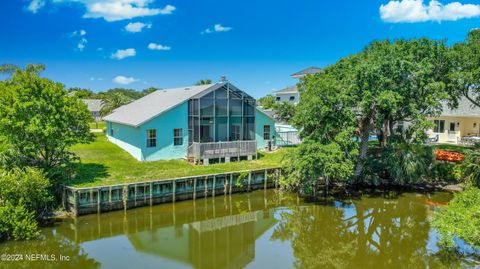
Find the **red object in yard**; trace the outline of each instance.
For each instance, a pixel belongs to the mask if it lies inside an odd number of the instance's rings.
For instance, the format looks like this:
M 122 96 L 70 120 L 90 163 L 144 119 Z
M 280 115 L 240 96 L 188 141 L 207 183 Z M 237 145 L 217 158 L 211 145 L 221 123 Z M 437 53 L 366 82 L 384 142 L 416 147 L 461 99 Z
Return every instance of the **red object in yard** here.
M 450 151 L 442 150 L 439 150 L 435 151 L 435 156 L 437 160 L 439 160 L 451 162 L 456 162 L 463 161 L 465 156 L 463 153 Z

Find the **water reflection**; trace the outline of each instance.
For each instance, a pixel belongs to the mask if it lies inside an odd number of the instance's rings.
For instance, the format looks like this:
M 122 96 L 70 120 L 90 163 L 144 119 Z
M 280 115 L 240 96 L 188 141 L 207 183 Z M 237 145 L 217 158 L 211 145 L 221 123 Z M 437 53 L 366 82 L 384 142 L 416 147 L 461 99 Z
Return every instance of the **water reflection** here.
M 335 202 L 329 205 L 304 205 L 293 207 L 288 211 L 281 213 L 281 222 L 275 227 L 272 240 L 289 240 L 296 258 L 294 266 L 298 268 L 467 268 L 473 267 L 475 263 L 469 263 L 458 258 L 457 254 L 444 251 L 435 253 L 437 236 L 434 232 L 430 234 L 429 217 L 435 209 L 424 202 L 433 200 L 441 203 L 449 199 L 449 195 L 440 193 L 428 198 L 424 195 L 407 193 L 392 199 L 387 199 L 380 197 L 365 197 L 356 201 L 342 202 Z
M 46 269 L 51 268 L 66 268 L 64 269 L 75 268 L 94 269 L 102 267 L 100 263 L 89 256 L 80 245 L 76 244 L 62 234 L 57 233 L 55 228 L 42 229 L 42 235 L 39 240 L 27 241 L 13 241 L 0 244 L 0 254 L 19 254 L 22 256 L 22 260 L 14 261 L 0 261 L 0 268 L 24 268 L 28 269 L 37 268 L 42 268 Z M 43 255 L 43 257 L 34 257 L 35 261 L 27 260 L 27 255 L 37 255 L 35 254 Z M 66 260 L 60 261 L 60 255 L 68 257 L 68 261 Z M 55 255 L 54 259 L 51 255 Z
M 72 261 L 68 263 L 47 263 L 40 268 L 193 268 L 264 268 L 268 267 L 283 268 L 455 268 L 473 268 L 475 263 L 468 263 L 452 253 L 439 250 L 436 245 L 437 235 L 430 229 L 428 221 L 436 205 L 449 201 L 450 196 L 440 193 L 429 195 L 410 193 L 396 195 L 370 197 L 349 201 L 338 201 L 325 204 L 306 203 L 295 195 L 277 193 L 270 190 L 250 193 L 189 201 L 81 217 L 61 223 L 55 227 L 44 230 L 44 240 L 31 242 L 10 242 L 0 246 L 1 252 L 51 252 L 72 256 Z M 8 268 L 30 268 L 27 263 L 9 264 Z

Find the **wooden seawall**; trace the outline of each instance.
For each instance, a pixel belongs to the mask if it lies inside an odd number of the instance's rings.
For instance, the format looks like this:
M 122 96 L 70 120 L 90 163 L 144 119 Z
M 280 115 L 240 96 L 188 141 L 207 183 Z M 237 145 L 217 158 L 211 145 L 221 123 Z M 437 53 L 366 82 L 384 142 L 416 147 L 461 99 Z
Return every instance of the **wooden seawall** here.
M 281 170 L 278 166 L 273 168 L 232 172 L 168 179 L 139 182 L 97 187 L 78 188 L 66 186 L 63 192 L 63 205 L 66 210 L 74 213 L 74 215 L 81 215 L 111 211 L 170 202 L 193 199 L 204 197 L 243 192 L 247 192 L 259 189 L 265 189 L 275 187 Z

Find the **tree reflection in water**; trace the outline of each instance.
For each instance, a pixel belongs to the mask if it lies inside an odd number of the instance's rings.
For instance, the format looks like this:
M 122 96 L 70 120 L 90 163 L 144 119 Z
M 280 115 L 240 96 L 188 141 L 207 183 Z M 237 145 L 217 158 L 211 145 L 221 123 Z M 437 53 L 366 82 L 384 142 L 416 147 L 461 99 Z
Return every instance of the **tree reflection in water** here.
M 276 226 L 271 239 L 275 240 L 290 241 L 296 260 L 294 266 L 298 268 L 471 268 L 475 266 L 458 258 L 457 254 L 444 250 L 434 253 L 428 248 L 431 244 L 435 245 L 436 239 L 431 236 L 428 218 L 433 209 L 422 203 L 420 195 L 405 193 L 394 199 L 386 199 L 382 197 L 370 197 L 357 200 L 351 203 L 335 202 L 325 205 L 308 205 L 292 206 L 280 213 L 281 222 Z
M 55 268 L 69 269 L 70 268 L 95 269 L 100 268 L 101 264 L 95 260 L 89 257 L 79 245 L 57 232 L 51 228 L 42 229 L 42 235 L 39 240 L 25 241 L 8 242 L 8 244 L 0 244 L 1 253 L 16 254 L 22 254 L 24 258 L 23 261 L 9 262 L 0 262 L 0 268 L 4 268 L 1 266 L 6 266 L 5 268 L 28 268 L 26 269 L 40 268 L 44 269 Z M 25 255 L 31 255 L 29 254 L 55 255 L 57 261 L 25 261 Z M 69 261 L 58 261 L 60 255 L 67 256 L 69 257 Z

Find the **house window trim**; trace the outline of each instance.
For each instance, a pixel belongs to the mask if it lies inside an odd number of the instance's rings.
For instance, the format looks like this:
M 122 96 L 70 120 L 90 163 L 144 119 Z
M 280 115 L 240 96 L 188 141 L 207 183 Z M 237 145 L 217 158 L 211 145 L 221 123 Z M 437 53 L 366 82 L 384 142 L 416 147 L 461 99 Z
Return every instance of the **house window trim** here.
M 270 140 L 271 138 L 271 126 L 269 125 L 264 125 L 263 128 L 263 139 L 266 140 Z M 266 131 L 266 127 L 268 127 L 268 132 Z M 267 137 L 269 138 L 266 138 Z
M 173 131 L 173 146 L 183 146 L 184 142 L 183 135 L 183 128 L 174 128 Z M 176 134 L 176 130 L 177 131 L 179 130 L 180 133 L 178 134 Z M 177 143 L 177 141 L 180 141 L 180 143 Z
M 445 125 L 446 121 L 444 120 L 434 120 L 434 125 L 433 132 L 436 133 L 441 134 L 445 132 Z M 443 122 L 443 131 L 441 127 L 441 126 L 441 122 Z
M 147 129 L 146 132 L 146 147 L 149 148 L 155 148 L 156 146 L 157 138 L 157 134 L 156 129 Z M 153 137 L 151 136 L 150 131 L 154 131 L 154 135 Z

